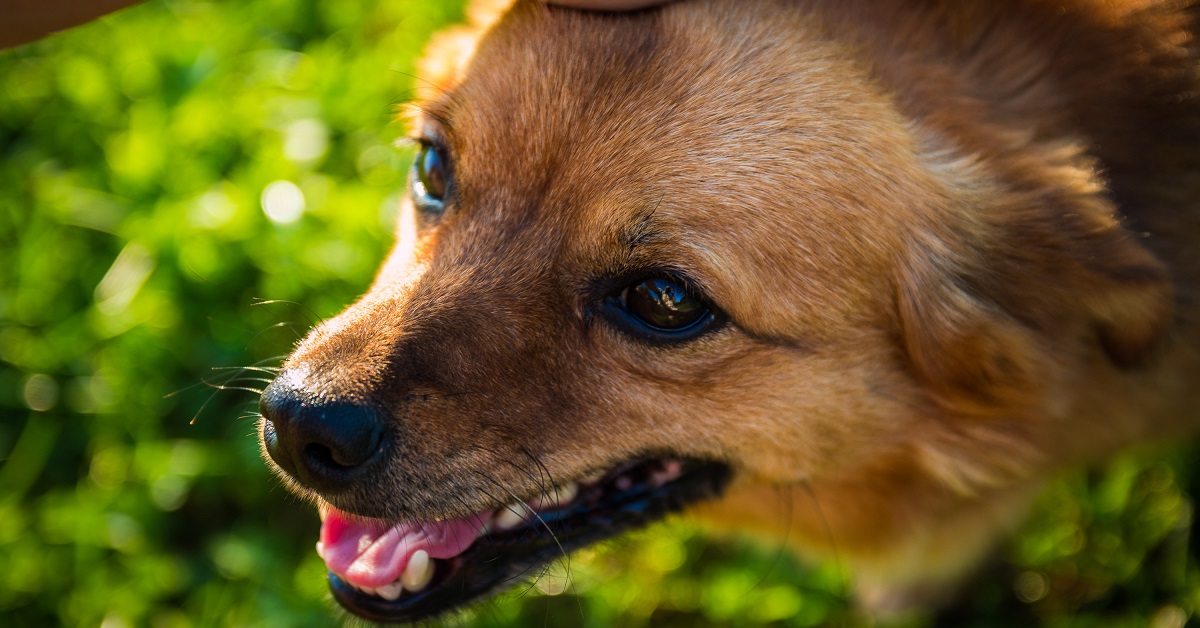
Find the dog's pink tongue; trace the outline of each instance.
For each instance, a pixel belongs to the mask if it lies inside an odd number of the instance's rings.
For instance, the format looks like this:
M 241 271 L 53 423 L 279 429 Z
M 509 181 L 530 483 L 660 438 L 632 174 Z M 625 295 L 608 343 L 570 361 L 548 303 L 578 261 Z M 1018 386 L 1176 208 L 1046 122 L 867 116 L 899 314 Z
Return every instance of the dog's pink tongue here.
M 379 587 L 395 581 L 400 577 L 413 554 L 419 550 L 424 550 L 433 558 L 448 558 L 463 553 L 483 532 L 483 522 L 487 520 L 487 514 L 483 513 L 460 519 L 432 522 L 404 522 L 393 525 L 379 521 L 364 520 L 332 508 L 324 516 L 318 549 L 328 568 L 348 583 L 361 587 Z

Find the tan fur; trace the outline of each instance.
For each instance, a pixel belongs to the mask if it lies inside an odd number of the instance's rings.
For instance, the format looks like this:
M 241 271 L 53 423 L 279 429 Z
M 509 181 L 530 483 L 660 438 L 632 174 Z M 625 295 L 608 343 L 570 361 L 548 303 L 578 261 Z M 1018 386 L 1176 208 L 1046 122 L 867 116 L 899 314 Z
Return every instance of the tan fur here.
M 568 478 L 649 451 L 729 461 L 737 473 L 726 499 L 695 509 L 718 526 L 765 531 L 815 554 L 836 552 L 868 582 L 889 586 L 875 601 L 960 578 L 1017 517 L 1043 478 L 1060 466 L 1095 459 L 1131 442 L 1183 434 L 1200 416 L 1197 308 L 1200 282 L 1200 115 L 1192 8 L 1173 1 L 1122 1 L 698 0 L 626 15 L 577 12 L 521 1 L 483 37 L 468 66 L 460 64 L 484 23 L 438 41 L 425 67 L 432 89 L 415 122 L 415 132 L 444 136 L 453 154 L 457 201 L 437 226 L 421 227 L 406 201 L 399 244 L 366 297 L 307 338 L 289 360 L 335 396 L 381 398 L 406 436 L 404 461 L 377 496 L 396 517 L 443 517 L 495 505 L 482 474 L 521 494 L 535 489 L 524 469 L 538 461 L 555 477 Z M 637 343 L 590 314 L 589 287 L 596 279 L 644 268 L 679 268 L 731 319 L 720 331 L 676 347 Z

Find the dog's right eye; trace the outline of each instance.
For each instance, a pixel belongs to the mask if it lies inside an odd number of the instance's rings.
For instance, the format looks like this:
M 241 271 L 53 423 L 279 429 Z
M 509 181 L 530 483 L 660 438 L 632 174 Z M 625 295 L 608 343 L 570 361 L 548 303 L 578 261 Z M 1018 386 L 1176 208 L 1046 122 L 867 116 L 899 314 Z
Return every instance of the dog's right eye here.
M 449 178 L 448 168 L 442 153 L 436 146 L 423 143 L 414 161 L 411 178 L 411 185 L 413 198 L 418 208 L 425 212 L 433 214 L 439 214 L 443 211 Z
M 605 300 L 603 305 L 608 318 L 620 328 L 640 338 L 654 342 L 682 341 L 698 336 L 718 321 L 718 317 L 709 303 L 686 286 L 682 280 L 672 277 L 648 277 L 628 285 L 617 294 Z

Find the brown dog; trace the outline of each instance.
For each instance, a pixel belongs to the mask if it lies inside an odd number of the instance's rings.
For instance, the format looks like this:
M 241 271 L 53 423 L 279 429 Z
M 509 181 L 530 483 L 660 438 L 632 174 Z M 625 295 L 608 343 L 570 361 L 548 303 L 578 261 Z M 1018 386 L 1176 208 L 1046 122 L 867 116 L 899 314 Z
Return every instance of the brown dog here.
M 1054 468 L 1102 456 L 1133 441 L 1182 434 L 1200 413 L 1200 115 L 1195 8 L 1176 1 L 902 0 L 697 0 L 630 14 L 584 13 L 521 0 L 483 37 L 469 65 L 460 66 L 466 34 L 444 38 L 426 70 L 436 92 L 421 104 L 414 131 L 421 144 L 397 246 L 367 295 L 302 341 L 262 400 L 264 444 L 290 486 L 317 502 L 324 516 L 321 544 L 336 598 L 354 613 L 381 620 L 414 620 L 463 604 L 561 552 L 687 506 L 719 525 L 774 533 L 809 553 L 836 552 L 854 567 L 874 603 L 913 603 L 968 573 Z

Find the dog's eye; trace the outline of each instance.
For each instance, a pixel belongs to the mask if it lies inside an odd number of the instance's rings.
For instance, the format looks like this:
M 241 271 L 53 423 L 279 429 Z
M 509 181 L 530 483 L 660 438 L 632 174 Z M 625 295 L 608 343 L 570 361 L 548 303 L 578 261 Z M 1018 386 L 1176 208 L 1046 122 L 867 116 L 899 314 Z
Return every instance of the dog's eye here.
M 677 330 L 686 328 L 693 324 L 705 313 L 706 309 L 700 301 L 691 295 L 678 283 L 664 279 L 655 278 L 642 281 L 626 288 L 622 296 L 623 303 L 630 313 L 652 327 L 667 330 Z
M 623 329 L 645 339 L 655 341 L 685 340 L 693 337 L 708 329 L 716 319 L 711 307 L 700 297 L 687 288 L 680 280 L 668 277 L 648 277 L 627 285 L 619 294 L 606 300 L 604 304 L 610 319 Z
M 431 144 L 423 144 L 416 157 L 413 165 L 411 182 L 413 197 L 419 208 L 428 212 L 441 212 L 444 201 L 449 178 L 445 161 L 439 149 Z

